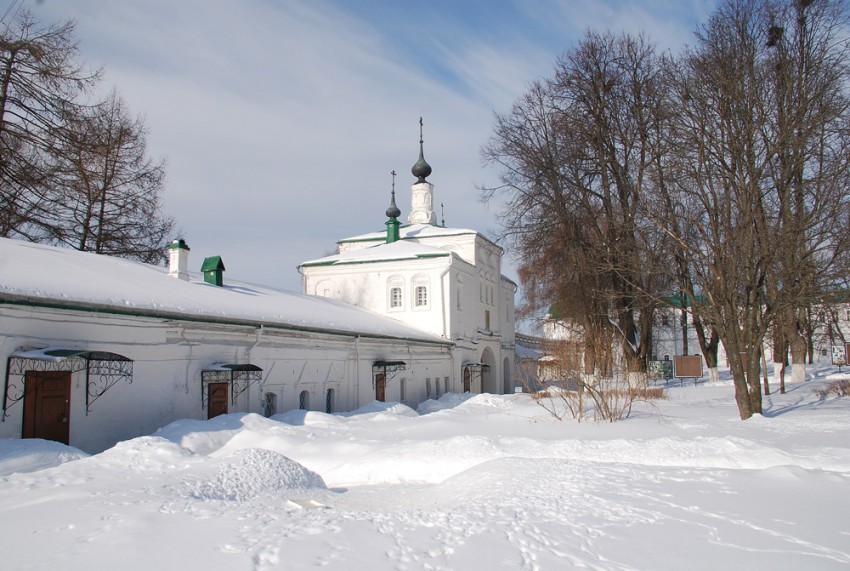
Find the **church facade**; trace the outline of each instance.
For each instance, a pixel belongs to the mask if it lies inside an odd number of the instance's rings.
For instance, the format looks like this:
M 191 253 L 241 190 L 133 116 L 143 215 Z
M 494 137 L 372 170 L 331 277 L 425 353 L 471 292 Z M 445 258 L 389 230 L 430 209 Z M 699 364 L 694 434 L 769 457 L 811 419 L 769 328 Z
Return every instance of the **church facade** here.
M 446 227 L 437 224 L 434 208 L 434 186 L 426 179 L 433 171 L 424 158 L 423 143 L 420 136 L 420 156 L 411 171 L 416 180 L 411 187 L 411 211 L 404 226 L 398 221 L 401 213 L 396 204 L 394 187 L 387 213 L 386 230 L 340 239 L 338 254 L 304 262 L 299 268 L 303 276 L 303 293 L 337 299 L 399 321 L 452 342 L 451 368 L 452 374 L 441 388 L 434 384 L 433 391 L 508 393 L 514 392 L 515 343 L 514 302 L 516 284 L 501 274 L 502 248 L 479 232 L 471 229 Z

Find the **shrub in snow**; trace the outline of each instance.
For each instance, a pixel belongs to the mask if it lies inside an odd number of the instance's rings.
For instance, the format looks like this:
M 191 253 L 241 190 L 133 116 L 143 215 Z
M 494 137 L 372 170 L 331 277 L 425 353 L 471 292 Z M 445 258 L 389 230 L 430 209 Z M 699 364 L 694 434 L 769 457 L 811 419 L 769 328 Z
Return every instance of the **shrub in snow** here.
M 824 398 L 833 395 L 837 397 L 841 397 L 850 395 L 850 379 L 841 379 L 830 382 L 830 384 L 824 387 L 820 387 L 815 391 L 819 397 Z
M 583 375 L 573 379 L 549 381 L 545 390 L 531 391 L 531 398 L 560 421 L 568 416 L 579 422 L 590 416 L 597 421 L 602 420 L 612 422 L 628 418 L 635 402 L 646 402 L 666 398 L 666 392 L 663 388 L 646 386 L 646 382 L 635 383 L 633 374 L 628 381 L 623 377 L 614 376 L 602 378 Z

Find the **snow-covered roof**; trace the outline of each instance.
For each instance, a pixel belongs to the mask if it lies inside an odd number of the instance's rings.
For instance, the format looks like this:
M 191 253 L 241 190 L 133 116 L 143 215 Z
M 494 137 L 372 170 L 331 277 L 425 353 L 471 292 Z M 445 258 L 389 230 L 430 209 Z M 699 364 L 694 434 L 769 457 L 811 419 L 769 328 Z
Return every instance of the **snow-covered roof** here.
M 543 354 L 540 350 L 529 348 L 524 346 L 519 343 L 515 343 L 515 355 L 520 359 L 524 359 L 537 360 L 541 359 Z
M 203 321 L 263 325 L 303 330 L 446 343 L 443 339 L 390 319 L 336 300 L 284 291 L 264 286 L 226 279 L 223 287 L 205 283 L 200 273 L 192 273 L 188 282 L 169 276 L 166 268 L 123 259 L 4 238 L 0 238 L 0 301 L 51 305 L 60 307 L 89 309 L 93 308 L 120 313 L 178 319 L 187 318 Z
M 414 224 L 401 226 L 399 230 L 399 235 L 402 240 L 416 238 L 449 236 L 475 234 L 480 235 L 478 231 L 470 229 L 460 228 L 450 228 L 428 224 Z M 338 243 L 371 241 L 381 241 L 386 239 L 386 231 L 379 231 L 340 239 Z
M 311 266 L 357 264 L 387 261 L 396 261 L 451 256 L 450 251 L 409 241 L 400 240 L 389 244 L 383 243 L 343 253 L 336 254 L 305 262 L 301 266 Z

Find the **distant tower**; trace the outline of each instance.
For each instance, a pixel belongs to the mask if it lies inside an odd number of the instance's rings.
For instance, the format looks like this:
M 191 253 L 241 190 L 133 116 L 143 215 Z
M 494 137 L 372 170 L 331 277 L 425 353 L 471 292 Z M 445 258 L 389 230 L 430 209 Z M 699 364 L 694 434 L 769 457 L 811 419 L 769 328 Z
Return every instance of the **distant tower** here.
M 411 186 L 412 194 L 412 207 L 408 219 L 408 224 L 427 224 L 436 225 L 437 221 L 433 206 L 433 185 L 426 180 L 426 177 L 430 175 L 432 171 L 431 167 L 425 160 L 424 155 L 422 129 L 423 127 L 423 121 L 420 116 L 420 151 L 418 160 L 411 169 L 411 173 L 417 178 L 417 182 Z

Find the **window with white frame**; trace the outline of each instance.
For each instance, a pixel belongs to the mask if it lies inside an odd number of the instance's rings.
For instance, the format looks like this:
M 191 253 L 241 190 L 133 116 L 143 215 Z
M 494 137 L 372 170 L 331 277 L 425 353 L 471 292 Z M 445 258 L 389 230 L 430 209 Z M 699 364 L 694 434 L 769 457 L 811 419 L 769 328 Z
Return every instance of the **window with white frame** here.
M 390 308 L 402 308 L 402 287 L 398 286 L 394 286 L 390 288 Z
M 388 298 L 387 302 L 389 310 L 398 310 L 402 309 L 404 305 L 403 292 L 403 288 L 404 282 L 402 277 L 397 275 L 389 278 L 387 282 L 387 292 Z
M 417 275 L 412 279 L 413 291 L 413 300 L 415 308 L 425 308 L 429 306 L 428 281 L 428 277 L 424 275 Z
M 428 305 L 428 290 L 427 286 L 420 285 L 415 287 L 415 303 L 417 307 L 422 307 Z

